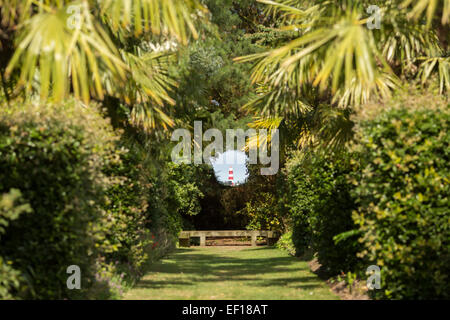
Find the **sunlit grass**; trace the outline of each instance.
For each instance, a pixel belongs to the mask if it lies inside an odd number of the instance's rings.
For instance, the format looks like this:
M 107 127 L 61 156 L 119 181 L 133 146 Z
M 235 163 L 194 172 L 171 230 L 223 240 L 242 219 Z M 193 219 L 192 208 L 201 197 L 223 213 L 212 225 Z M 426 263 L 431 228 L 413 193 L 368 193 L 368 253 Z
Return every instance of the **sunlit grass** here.
M 337 299 L 326 284 L 310 271 L 307 262 L 290 256 L 276 248 L 265 247 L 261 248 L 210 247 L 208 248 L 192 248 L 178 249 L 168 257 L 154 264 L 149 272 L 135 288 L 126 293 L 125 299 L 206 299 L 267 299 L 271 300 L 298 299 Z

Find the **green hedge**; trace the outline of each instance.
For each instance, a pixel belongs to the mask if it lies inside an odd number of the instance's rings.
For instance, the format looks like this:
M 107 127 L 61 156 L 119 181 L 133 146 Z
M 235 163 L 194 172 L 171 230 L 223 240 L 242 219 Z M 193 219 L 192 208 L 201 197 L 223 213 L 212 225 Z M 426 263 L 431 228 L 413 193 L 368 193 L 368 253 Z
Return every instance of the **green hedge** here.
M 379 104 L 369 105 L 354 116 L 355 126 L 355 138 L 350 147 L 337 155 L 317 153 L 307 159 L 294 157 L 287 163 L 286 176 L 287 193 L 282 199 L 290 212 L 292 231 L 292 239 L 298 254 L 302 254 L 309 248 L 314 251 L 325 270 L 333 273 L 349 271 L 364 279 L 367 266 L 378 265 L 381 270 L 381 289 L 369 291 L 373 297 L 379 299 L 448 299 L 450 292 L 450 222 L 449 217 L 450 173 L 448 164 L 450 160 L 450 106 L 445 100 L 425 95 L 410 95 L 389 101 L 387 105 Z
M 296 249 L 292 240 L 292 232 L 290 231 L 285 233 L 284 233 L 277 242 L 275 246 L 280 249 L 284 250 L 289 254 L 293 256 L 297 255 L 296 254 Z
M 110 123 L 96 106 L 85 107 L 74 101 L 69 101 L 63 104 L 33 104 L 2 106 L 0 114 L 0 195 L 12 189 L 20 190 L 24 202 L 30 205 L 32 212 L 23 213 L 14 220 L 8 218 L 12 213 L 13 208 L 1 211 L 0 226 L 5 225 L 0 241 L 0 295 L 4 298 L 26 298 L 49 299 L 78 298 L 114 298 L 120 296 L 124 289 L 137 281 L 144 273 L 148 265 L 174 248 L 182 223 L 181 214 L 191 214 L 183 211 L 193 202 L 198 205 L 193 195 L 181 187 L 187 180 L 181 174 L 173 175 L 173 167 L 158 169 L 148 151 L 127 133 L 114 130 Z M 69 265 L 79 265 L 82 273 L 82 290 L 68 290 L 66 286 L 67 275 L 66 270 Z M 194 189 L 194 196 L 202 194 Z M 178 186 L 175 193 L 173 186 Z
M 150 178 L 145 172 L 145 154 L 138 145 L 134 145 L 127 139 L 123 137 L 117 147 L 123 151 L 120 156 L 120 161 L 105 167 L 104 172 L 107 176 L 115 179 L 115 183 L 107 189 L 107 201 L 105 208 L 107 218 L 102 226 L 106 239 L 102 242 L 102 254 L 101 258 L 104 263 L 102 270 L 102 278 L 109 277 L 108 273 L 115 274 L 123 274 L 122 279 L 129 283 L 133 283 L 142 276 L 145 269 L 145 264 L 150 257 L 154 241 L 154 236 L 150 230 L 151 224 L 149 208 Z
M 177 181 L 171 174 L 158 176 L 154 171 L 154 162 L 145 148 L 131 138 L 124 135 L 117 147 L 126 151 L 120 155 L 121 161 L 105 168 L 104 172 L 116 181 L 107 191 L 108 202 L 105 208 L 107 214 L 110 218 L 103 226 L 103 230 L 106 236 L 103 244 L 104 248 L 102 257 L 104 264 L 102 271 L 106 276 L 113 274 L 122 274 L 127 286 L 135 283 L 144 273 L 149 262 L 154 261 L 173 249 L 178 239 L 178 234 L 181 229 L 181 215 L 184 208 L 180 203 L 192 200 L 191 194 L 180 193 L 177 198 L 180 202 L 173 200 L 174 193 L 171 186 L 175 185 L 180 186 L 181 181 Z M 164 172 L 172 172 L 172 167 L 169 165 Z
M 334 238 L 342 233 L 354 230 L 355 226 L 351 218 L 352 212 L 356 207 L 350 193 L 351 185 L 347 183 L 346 175 L 351 169 L 349 158 L 335 155 L 320 155 L 316 154 L 313 158 L 295 158 L 291 160 L 287 167 L 288 200 L 286 202 L 292 222 L 292 239 L 295 246 L 297 255 L 302 255 L 308 250 L 316 251 L 319 262 L 323 265 L 322 271 L 332 275 L 354 269 L 358 261 L 357 257 L 358 245 L 353 236 L 337 242 Z
M 16 220 L 11 222 L 6 232 L 1 238 L 0 255 L 8 257 L 13 263 L 12 267 L 22 273 L 28 285 L 28 290 L 23 297 L 44 299 L 89 297 L 94 283 L 96 261 L 103 235 L 102 230 L 102 221 L 107 218 L 102 208 L 105 202 L 104 192 L 114 181 L 102 173 L 104 167 L 119 161 L 119 155 L 116 149 L 117 136 L 113 131 L 109 123 L 95 109 L 83 107 L 72 101 L 61 105 L 51 105 L 15 104 L 10 107 L 2 106 L 0 114 L 0 193 L 4 193 L 13 188 L 20 189 L 24 199 L 33 209 L 32 213 L 23 214 Z M 82 290 L 68 290 L 66 286 L 67 275 L 66 270 L 69 265 L 78 265 L 82 272 Z
M 424 97 L 416 101 L 414 95 L 393 104 L 389 111 L 380 112 L 371 119 L 363 119 L 358 132 L 360 139 L 358 149 L 361 162 L 361 170 L 352 178 L 355 185 L 354 197 L 358 199 L 359 208 L 354 215 L 354 219 L 363 235 L 360 240 L 365 245 L 359 256 L 381 267 L 382 290 L 375 290 L 374 295 L 378 298 L 409 299 L 419 299 L 450 298 L 450 223 L 449 216 L 450 174 L 449 170 L 450 156 L 450 105 L 436 98 Z
M 30 213 L 32 210 L 28 203 L 22 203 L 22 196 L 19 190 L 13 188 L 11 191 L 0 196 L 0 241 L 11 221 L 18 219 L 19 216 L 24 213 Z M 20 272 L 12 268 L 13 261 L 8 257 L 0 256 L 0 300 L 10 299 L 23 288 L 23 279 Z

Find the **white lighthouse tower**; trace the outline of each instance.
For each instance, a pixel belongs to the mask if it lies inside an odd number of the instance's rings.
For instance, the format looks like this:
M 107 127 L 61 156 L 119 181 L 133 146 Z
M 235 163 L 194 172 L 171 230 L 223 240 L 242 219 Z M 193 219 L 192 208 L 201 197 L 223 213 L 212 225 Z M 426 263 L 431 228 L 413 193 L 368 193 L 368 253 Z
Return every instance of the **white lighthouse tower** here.
M 233 169 L 230 165 L 229 172 L 228 181 L 231 186 L 234 186 L 234 178 L 233 173 Z

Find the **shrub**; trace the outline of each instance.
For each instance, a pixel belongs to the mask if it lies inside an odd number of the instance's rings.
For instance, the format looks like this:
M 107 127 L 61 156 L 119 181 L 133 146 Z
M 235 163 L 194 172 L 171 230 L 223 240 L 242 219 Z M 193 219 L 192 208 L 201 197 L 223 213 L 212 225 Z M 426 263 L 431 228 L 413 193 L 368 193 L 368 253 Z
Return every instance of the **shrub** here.
M 238 213 L 243 214 L 248 217 L 249 221 L 248 225 L 245 227 L 249 230 L 272 230 L 281 231 L 282 225 L 276 206 L 277 202 L 275 197 L 272 193 L 268 192 L 258 192 L 255 198 L 246 203 L 246 207 Z
M 316 154 L 312 157 L 302 160 L 294 158 L 288 166 L 287 177 L 289 188 L 287 205 L 292 221 L 293 242 L 299 255 L 304 253 L 308 248 L 316 252 L 319 261 L 323 267 L 322 271 L 332 274 L 353 270 L 358 262 L 356 254 L 358 250 L 358 244 L 355 237 L 348 237 L 336 242 L 336 237 L 345 232 L 350 232 L 356 228 L 351 216 L 355 206 L 354 200 L 350 194 L 351 185 L 347 181 L 346 175 L 351 169 L 349 158 L 347 154 L 325 155 Z
M 166 172 L 167 176 L 166 178 L 169 196 L 169 208 L 177 212 L 180 216 L 184 215 L 189 216 L 197 215 L 201 209 L 200 201 L 204 196 L 197 182 L 197 171 L 201 167 L 195 167 L 185 164 L 180 164 L 168 163 Z
M 385 108 L 378 106 L 379 112 L 363 119 L 358 131 L 360 142 L 358 146 L 362 169 L 353 180 L 356 187 L 354 194 L 358 199 L 359 208 L 353 217 L 363 234 L 360 240 L 364 246 L 360 256 L 381 267 L 382 290 L 374 290 L 375 298 L 411 299 L 450 298 L 450 263 L 449 178 L 450 109 L 448 103 L 437 98 L 408 96 Z
M 17 219 L 22 213 L 28 213 L 32 211 L 28 204 L 21 204 L 21 195 L 20 191 L 16 189 L 12 189 L 11 191 L 0 196 L 0 240 L 2 234 L 4 234 L 10 222 Z M 12 261 L 7 257 L 0 256 L 0 300 L 11 299 L 13 298 L 12 292 L 18 292 L 20 289 L 20 285 L 23 281 L 19 271 L 15 270 L 11 267 Z
M 276 245 L 277 248 L 287 251 L 287 253 L 293 256 L 296 256 L 296 249 L 292 240 L 292 232 L 289 231 L 289 232 L 284 233 L 277 242 Z
M 150 229 L 150 216 L 148 198 L 152 186 L 150 178 L 146 172 L 146 166 L 145 153 L 139 145 L 133 144 L 124 137 L 118 145 L 122 151 L 120 155 L 120 160 L 104 168 L 104 173 L 115 181 L 107 190 L 108 201 L 105 206 L 106 218 L 102 228 L 105 235 L 101 250 L 103 263 L 102 272 L 121 273 L 125 275 L 123 280 L 130 283 L 134 282 L 142 275 L 154 242 Z M 109 268 L 104 265 L 109 264 Z
M 291 159 L 287 166 L 286 182 L 287 186 L 287 192 L 281 196 L 287 209 L 290 220 L 292 232 L 292 240 L 297 256 L 304 255 L 311 245 L 312 230 L 311 229 L 310 221 L 314 204 L 316 200 L 314 192 L 310 183 L 302 168 L 298 159 Z
M 182 220 L 180 215 L 177 211 L 172 209 L 174 206 L 172 195 L 168 186 L 171 183 L 167 181 L 167 177 L 153 177 L 151 181 L 152 185 L 148 196 L 149 200 L 149 208 L 151 225 L 151 229 L 159 244 L 153 249 L 157 249 L 157 255 L 161 256 L 173 249 L 178 241 L 178 235 L 182 228 Z
M 115 146 L 117 138 L 110 125 L 94 107 L 83 107 L 72 101 L 62 104 L 54 105 L 14 104 L 10 107 L 2 106 L 0 114 L 0 192 L 4 193 L 13 188 L 21 190 L 24 200 L 33 208 L 33 213 L 24 213 L 11 223 L 6 233 L 2 235 L 0 247 L 0 256 L 5 256 L 13 262 L 12 267 L 20 272 L 28 280 L 29 288 L 23 297 L 50 299 L 89 297 L 89 291 L 94 283 L 95 263 L 98 252 L 98 243 L 102 241 L 101 222 L 103 218 L 104 191 L 113 182 L 101 172 L 104 167 L 120 160 Z M 82 271 L 82 290 L 68 290 L 66 286 L 67 275 L 66 270 L 69 265 L 78 265 Z

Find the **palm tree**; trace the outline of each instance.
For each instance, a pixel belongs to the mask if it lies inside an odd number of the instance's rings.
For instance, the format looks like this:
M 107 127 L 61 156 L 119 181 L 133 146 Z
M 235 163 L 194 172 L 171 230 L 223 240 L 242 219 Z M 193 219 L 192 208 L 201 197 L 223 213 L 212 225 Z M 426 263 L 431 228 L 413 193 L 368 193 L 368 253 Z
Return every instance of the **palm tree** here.
M 103 100 L 106 95 L 118 98 L 131 108 L 131 120 L 145 129 L 151 129 L 161 123 L 164 127 L 172 125 L 172 121 L 164 111 L 164 107 L 175 103 L 170 97 L 170 91 L 176 84 L 167 74 L 172 52 L 169 48 L 186 44 L 190 37 L 198 37 L 195 25 L 204 15 L 206 9 L 195 0 L 80 0 L 76 1 L 56 0 L 0 0 L 2 25 L 15 28 L 15 50 L 5 71 L 6 78 L 11 78 L 17 73 L 16 94 L 22 92 L 23 96 L 47 100 L 60 101 L 72 95 L 86 103 L 92 99 Z M 149 50 L 153 42 L 165 42 L 172 44 L 163 51 Z
M 284 43 L 280 47 L 237 59 L 241 62 L 255 62 L 251 81 L 257 85 L 258 96 L 244 107 L 264 117 L 268 126 L 285 121 L 296 123 L 299 128 L 295 141 L 300 145 L 325 138 L 326 142 L 339 142 L 350 136 L 351 124 L 348 117 L 350 111 L 376 97 L 388 98 L 393 91 L 402 87 L 403 82 L 418 78 L 425 84 L 434 78 L 438 78 L 440 94 L 446 94 L 450 89 L 450 58 L 448 54 L 448 26 L 450 18 L 450 0 L 393 1 L 389 0 L 368 1 L 286 0 L 275 1 L 267 0 L 257 0 L 267 5 L 267 14 L 273 15 L 279 23 L 277 29 L 298 31 L 298 36 Z M 371 28 L 378 17 L 381 21 L 379 29 Z M 446 39 L 439 38 L 439 30 L 444 31 Z M 367 11 L 371 5 L 377 5 L 371 11 Z M 256 125 L 264 123 L 260 118 Z

